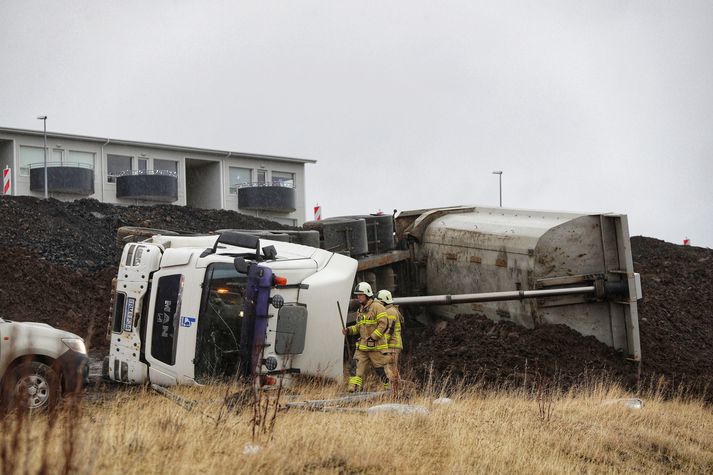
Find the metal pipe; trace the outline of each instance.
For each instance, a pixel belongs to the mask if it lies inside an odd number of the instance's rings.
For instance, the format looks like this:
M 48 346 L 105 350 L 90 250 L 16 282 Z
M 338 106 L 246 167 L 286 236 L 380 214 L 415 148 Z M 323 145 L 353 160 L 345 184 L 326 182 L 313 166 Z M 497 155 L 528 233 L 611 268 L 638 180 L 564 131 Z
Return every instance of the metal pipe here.
M 447 305 L 465 303 L 502 301 L 561 296 L 569 295 L 596 294 L 596 286 L 584 286 L 582 287 L 577 287 L 554 289 L 493 292 L 449 295 L 407 297 L 394 298 L 393 302 L 397 305 Z
M 502 176 L 503 172 L 501 171 L 494 171 L 493 174 L 495 174 L 499 176 L 499 207 L 502 207 Z
M 48 184 L 47 161 L 47 134 L 46 127 L 47 115 L 43 116 L 40 116 L 36 118 L 43 121 L 43 128 L 44 150 L 44 199 L 47 200 L 48 198 Z
M 100 148 L 99 167 L 99 173 L 101 181 L 100 196 L 101 196 L 100 201 L 104 202 L 104 189 L 106 182 L 106 180 L 103 173 L 104 169 L 104 164 L 106 161 L 104 158 L 104 150 L 106 146 L 110 143 L 111 139 L 107 138 L 105 143 L 102 144 Z M 96 169 L 95 171 L 95 181 L 96 179 Z M 107 168 L 107 174 L 108 172 L 108 166 Z

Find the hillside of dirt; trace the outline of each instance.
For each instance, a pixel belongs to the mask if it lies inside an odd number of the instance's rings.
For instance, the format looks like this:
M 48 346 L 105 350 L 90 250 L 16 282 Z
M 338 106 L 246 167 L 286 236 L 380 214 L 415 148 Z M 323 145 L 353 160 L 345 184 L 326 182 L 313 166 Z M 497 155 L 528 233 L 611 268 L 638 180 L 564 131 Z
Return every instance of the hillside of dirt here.
M 119 206 L 102 203 L 92 199 L 84 199 L 71 202 L 63 202 L 55 199 L 41 200 L 31 197 L 0 197 L 0 245 L 21 247 L 34 252 L 48 261 L 73 269 L 99 270 L 116 265 L 122 252 L 115 243 L 117 229 L 122 226 L 137 226 L 166 229 L 189 233 L 202 233 L 225 228 L 260 229 L 282 229 L 287 227 L 270 221 L 226 210 L 208 210 L 172 205 L 138 206 Z
M 417 376 L 424 379 L 431 373 L 437 376 L 451 375 L 455 379 L 498 385 L 505 383 L 518 386 L 536 374 L 567 387 L 603 376 L 618 381 L 631 388 L 638 383 L 648 387 L 661 385 L 662 390 L 669 393 L 685 389 L 696 394 L 713 394 L 713 250 L 673 244 L 651 238 L 637 236 L 631 239 L 635 270 L 641 274 L 643 297 L 638 306 L 639 311 L 642 358 L 641 366 L 626 360 L 622 354 L 590 337 L 584 337 L 564 325 L 546 325 L 530 330 L 515 325 L 510 322 L 493 322 L 482 316 L 466 314 L 443 326 L 413 334 L 418 344 L 410 356 L 410 363 Z
M 701 390 L 710 385 L 709 393 L 713 393 L 713 249 L 676 245 L 652 238 L 638 236 L 631 238 L 635 270 L 641 274 L 643 297 L 639 304 L 640 329 L 642 352 L 642 374 L 652 378 L 663 376 L 672 383 L 695 387 Z

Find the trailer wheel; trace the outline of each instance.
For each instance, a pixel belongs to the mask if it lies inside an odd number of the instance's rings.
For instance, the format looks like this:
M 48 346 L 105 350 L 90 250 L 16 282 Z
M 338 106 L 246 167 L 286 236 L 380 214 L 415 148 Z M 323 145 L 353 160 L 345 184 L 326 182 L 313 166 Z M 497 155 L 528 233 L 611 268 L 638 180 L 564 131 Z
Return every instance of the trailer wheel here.
M 38 361 L 33 361 L 20 364 L 11 369 L 4 379 L 3 390 L 3 401 L 5 406 L 9 408 L 18 407 L 32 411 L 37 411 L 52 408 L 57 404 L 60 394 L 60 384 L 59 377 L 53 369 L 45 364 Z

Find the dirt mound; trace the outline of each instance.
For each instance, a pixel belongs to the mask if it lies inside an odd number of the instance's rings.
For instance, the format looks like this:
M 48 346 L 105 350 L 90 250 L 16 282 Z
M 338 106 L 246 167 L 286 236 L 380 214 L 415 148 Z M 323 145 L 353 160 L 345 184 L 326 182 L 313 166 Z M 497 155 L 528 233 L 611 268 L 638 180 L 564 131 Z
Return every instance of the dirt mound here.
M 92 199 L 84 199 L 71 202 L 63 202 L 55 199 L 41 200 L 30 197 L 0 197 L 0 245 L 21 247 L 31 250 L 51 262 L 73 269 L 99 270 L 116 265 L 122 252 L 115 246 L 116 230 L 122 226 L 138 226 L 168 229 L 191 233 L 204 233 L 223 228 L 264 229 L 282 229 L 286 227 L 268 220 L 261 219 L 226 210 L 208 210 L 172 205 L 138 206 L 119 206 L 102 203 Z
M 651 238 L 637 236 L 631 239 L 635 270 L 641 274 L 643 299 L 638 303 L 642 352 L 642 374 L 652 378 L 663 375 L 673 387 L 680 384 L 703 390 L 708 385 L 713 386 L 713 249 L 675 245 Z
M 635 270 L 641 274 L 644 298 L 639 302 L 639 310 L 642 357 L 640 384 L 649 385 L 665 382 L 665 390 L 676 391 L 685 388 L 697 394 L 710 394 L 713 384 L 713 272 L 713 250 L 681 246 L 650 238 L 636 237 L 631 239 Z M 546 325 L 531 330 L 519 327 L 509 322 L 493 322 L 482 316 L 460 316 L 440 331 L 427 331 L 415 336 L 418 350 L 412 353 L 412 363 L 417 375 L 426 378 L 430 364 L 437 375 L 449 374 L 467 381 L 479 380 L 491 384 L 511 383 L 519 384 L 525 379 L 526 366 L 529 379 L 536 373 L 557 380 L 566 387 L 588 376 L 606 375 L 631 387 L 637 380 L 637 366 L 626 360 L 624 356 L 591 337 L 584 337 L 564 325 Z
M 29 321 L 45 323 L 74 333 L 85 338 L 92 347 L 106 347 L 105 335 L 110 303 L 111 281 L 116 275 L 116 268 L 108 268 L 101 271 L 73 270 L 50 262 L 30 251 L 18 248 L 4 248 L 0 256 L 0 300 L 2 307 L 0 317 L 18 321 Z
M 463 380 L 467 383 L 481 382 L 493 386 L 509 385 L 514 386 L 535 382 L 535 375 L 547 378 L 566 388 L 592 377 L 606 376 L 629 385 L 635 383 L 636 365 L 628 361 L 619 353 L 592 337 L 585 337 L 565 325 L 544 325 L 531 330 L 508 321 L 494 322 L 481 315 L 460 315 L 453 321 L 436 327 L 436 332 L 424 334 L 418 343 L 418 351 L 413 352 L 411 363 L 418 378 L 426 378 L 431 370 L 438 376 L 448 375 L 457 380 Z

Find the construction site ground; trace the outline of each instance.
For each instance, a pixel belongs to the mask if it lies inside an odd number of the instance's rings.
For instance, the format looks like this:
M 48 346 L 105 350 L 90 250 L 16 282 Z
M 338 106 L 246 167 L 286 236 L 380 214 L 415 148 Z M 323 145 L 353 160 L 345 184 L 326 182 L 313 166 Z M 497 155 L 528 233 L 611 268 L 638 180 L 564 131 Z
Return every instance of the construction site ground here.
M 546 379 L 565 387 L 603 379 L 613 379 L 628 387 L 655 386 L 670 392 L 684 389 L 707 395 L 707 386 L 713 379 L 713 274 L 713 250 L 689 246 L 681 246 L 646 237 L 632 237 L 635 270 L 641 273 L 644 298 L 639 303 L 642 362 L 640 367 L 592 337 L 584 337 L 563 325 L 545 325 L 529 330 L 507 322 L 494 323 L 479 315 L 465 315 L 435 328 L 410 328 L 407 332 L 407 349 L 404 359 L 405 373 L 415 380 L 424 381 L 436 377 L 471 384 L 520 386 Z M 0 202 L 0 245 L 0 297 L 3 318 L 46 323 L 87 337 L 96 363 L 106 351 L 105 335 L 112 279 L 121 253 L 115 244 L 117 228 L 128 225 L 160 228 L 200 233 L 225 228 L 274 229 L 283 227 L 278 224 L 229 211 L 206 210 L 166 205 L 156 206 L 114 206 L 91 200 L 63 202 L 52 199 L 45 201 L 27 197 L 1 197 Z

